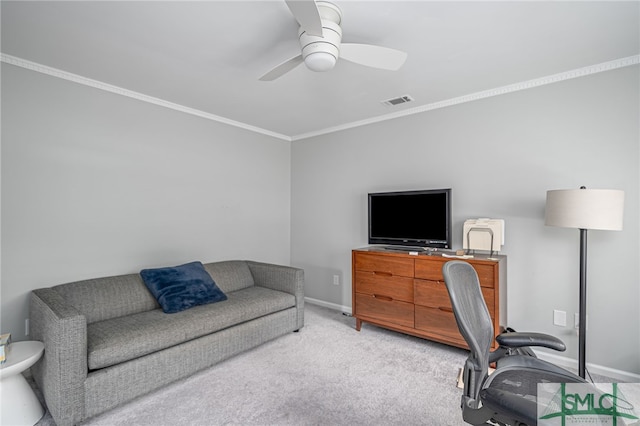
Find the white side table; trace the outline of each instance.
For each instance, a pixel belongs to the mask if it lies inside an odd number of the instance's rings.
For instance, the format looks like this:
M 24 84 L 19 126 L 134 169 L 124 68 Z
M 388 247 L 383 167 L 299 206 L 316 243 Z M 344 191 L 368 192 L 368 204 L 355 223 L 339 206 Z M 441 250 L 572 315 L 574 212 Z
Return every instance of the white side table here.
M 43 408 L 29 384 L 21 373 L 33 365 L 42 356 L 44 349 L 44 343 L 37 341 L 22 341 L 11 343 L 6 362 L 0 365 L 0 425 L 33 425 L 41 419 L 44 414 Z

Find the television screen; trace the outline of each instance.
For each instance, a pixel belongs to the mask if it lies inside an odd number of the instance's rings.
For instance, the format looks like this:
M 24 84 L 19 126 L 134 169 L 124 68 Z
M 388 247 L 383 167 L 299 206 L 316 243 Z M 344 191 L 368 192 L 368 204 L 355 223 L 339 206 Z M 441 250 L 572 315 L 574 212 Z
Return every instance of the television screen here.
M 451 249 L 451 189 L 439 189 L 431 190 L 373 193 L 368 194 L 369 231 L 368 239 L 370 244 L 401 245 L 415 247 L 442 248 Z

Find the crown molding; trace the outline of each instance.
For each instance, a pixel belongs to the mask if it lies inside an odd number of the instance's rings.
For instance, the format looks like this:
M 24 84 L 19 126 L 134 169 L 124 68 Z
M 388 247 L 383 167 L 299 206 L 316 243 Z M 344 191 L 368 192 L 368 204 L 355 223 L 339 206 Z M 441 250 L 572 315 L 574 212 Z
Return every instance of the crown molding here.
M 167 101 L 71 73 L 6 54 L 0 52 L 0 60 L 5 63 L 73 82 L 123 96 L 199 117 L 290 142 L 323 135 L 403 117 L 497 96 L 534 88 L 546 85 L 639 64 L 640 60 L 640 55 L 635 55 L 556 74 L 470 94 L 416 107 L 393 113 L 306 133 L 290 136 L 268 130 L 206 112 Z
M 127 97 L 170 109 L 239 128 L 290 142 L 292 140 L 289 136 L 237 121 L 213 114 L 167 101 L 92 79 L 40 64 L 0 52 L 0 60 L 5 63 L 69 81 L 86 86 Z
M 639 64 L 640 60 L 640 55 L 635 55 L 556 74 L 487 90 L 408 109 L 395 113 L 387 114 L 372 118 L 353 122 L 342 125 L 302 134 L 292 136 L 293 141 L 299 140 L 368 125 L 434 110 L 483 99 L 538 87 L 563 81 Z

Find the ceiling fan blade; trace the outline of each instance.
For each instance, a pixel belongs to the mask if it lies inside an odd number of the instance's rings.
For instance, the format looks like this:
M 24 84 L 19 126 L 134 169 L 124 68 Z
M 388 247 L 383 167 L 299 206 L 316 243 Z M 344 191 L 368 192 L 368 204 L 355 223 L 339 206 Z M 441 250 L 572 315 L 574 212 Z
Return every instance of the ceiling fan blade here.
M 301 54 L 282 63 L 271 70 L 258 79 L 261 81 L 272 81 L 280 77 L 288 72 L 292 70 L 304 61 Z
M 340 58 L 356 63 L 370 67 L 394 71 L 400 69 L 404 63 L 407 57 L 407 53 L 397 50 L 380 46 L 352 43 L 342 43 L 340 47 Z
M 290 10 L 300 25 L 303 30 L 307 32 L 307 34 L 315 36 L 322 36 L 322 24 L 320 14 L 317 6 L 315 0 L 287 0 L 286 2 Z

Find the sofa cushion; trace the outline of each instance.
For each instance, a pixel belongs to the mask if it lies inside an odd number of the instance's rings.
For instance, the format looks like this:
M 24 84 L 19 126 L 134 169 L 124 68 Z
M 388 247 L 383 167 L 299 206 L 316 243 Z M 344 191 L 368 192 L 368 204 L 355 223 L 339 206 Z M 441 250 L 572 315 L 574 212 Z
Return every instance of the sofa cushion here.
M 156 309 L 160 308 L 159 304 L 143 283 L 138 273 L 124 275 L 91 279 L 54 286 L 54 290 L 79 312 L 84 315 L 89 324 L 95 322 Z
M 205 264 L 204 267 L 222 291 L 226 293 L 250 287 L 254 285 L 254 278 L 246 261 L 236 260 L 231 260 Z
M 190 309 L 170 315 L 165 314 L 159 309 L 90 324 L 87 329 L 88 351 L 88 366 L 90 370 L 103 368 L 143 356 L 244 322 L 295 306 L 295 297 L 290 294 L 257 286 L 247 288 L 227 294 L 228 300 L 219 303 L 197 306 Z
M 227 300 L 227 296 L 218 288 L 211 277 L 204 268 L 201 262 L 197 261 L 177 266 L 161 268 L 147 269 L 142 270 L 140 274 L 146 286 L 158 301 L 165 313 L 175 313 L 200 305 Z

